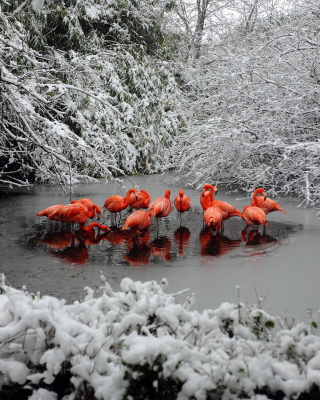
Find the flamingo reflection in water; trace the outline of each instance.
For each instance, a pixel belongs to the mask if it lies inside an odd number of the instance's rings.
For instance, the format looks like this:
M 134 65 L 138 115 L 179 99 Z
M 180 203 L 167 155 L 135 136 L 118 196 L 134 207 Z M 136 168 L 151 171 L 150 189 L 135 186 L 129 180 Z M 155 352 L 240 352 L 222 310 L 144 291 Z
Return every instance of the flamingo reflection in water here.
M 218 232 L 216 235 L 212 235 L 211 227 L 207 226 L 200 231 L 199 237 L 199 241 L 201 246 L 201 256 L 219 256 L 225 254 L 229 251 L 236 247 L 240 246 L 242 239 L 231 239 L 226 236 L 222 235 Z
M 277 239 L 265 233 L 265 231 L 261 234 L 258 229 L 248 231 L 246 228 L 241 233 L 242 241 L 245 242 L 245 248 L 244 252 L 249 256 L 254 256 L 261 255 L 266 253 L 276 245 L 281 243 Z
M 135 266 L 140 266 L 144 265 L 149 264 L 151 253 L 151 247 L 145 243 L 141 242 L 139 242 L 132 240 L 129 246 L 128 253 L 123 255 L 124 260 Z
M 158 237 L 154 239 L 151 243 L 151 251 L 154 256 L 165 259 L 166 261 L 170 260 L 171 242 L 171 241 L 168 237 L 164 236 L 160 237 Z
M 99 236 L 97 238 L 95 231 L 91 230 L 87 232 L 83 231 L 76 231 L 72 232 L 65 230 L 61 231 L 47 234 L 43 239 L 38 239 L 38 242 L 45 244 L 50 247 L 49 251 L 51 255 L 62 260 L 63 261 L 71 264 L 80 265 L 85 264 L 89 259 L 88 244 L 96 244 L 100 241 Z
M 179 256 L 182 256 L 184 252 L 185 248 L 189 246 L 191 234 L 190 230 L 186 227 L 182 227 L 184 226 L 180 227 L 174 232 L 174 236 L 175 244 L 179 245 L 178 246 L 179 252 Z
M 150 234 L 149 229 L 145 229 L 139 233 L 132 231 L 134 230 L 130 230 L 124 231 L 127 235 L 126 245 L 127 253 L 123 255 L 124 260 L 128 262 L 134 266 L 144 266 L 149 263 L 150 258 L 151 254 L 151 248 L 149 244 L 150 238 Z

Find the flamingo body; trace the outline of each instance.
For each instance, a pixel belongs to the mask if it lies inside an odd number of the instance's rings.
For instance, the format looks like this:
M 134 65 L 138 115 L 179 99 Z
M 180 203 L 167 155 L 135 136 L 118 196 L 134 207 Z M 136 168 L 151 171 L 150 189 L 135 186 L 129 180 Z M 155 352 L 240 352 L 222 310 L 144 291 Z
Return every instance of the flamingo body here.
M 222 220 L 222 213 L 220 208 L 215 206 L 210 206 L 212 207 L 207 208 L 205 212 L 204 211 L 203 219 L 206 225 L 210 227 L 212 231 L 217 231 L 221 228 Z
M 128 190 L 125 197 L 123 198 L 122 196 L 118 195 L 113 195 L 106 199 L 103 207 L 107 209 L 110 213 L 116 213 L 120 212 L 129 206 L 130 202 L 130 195 L 137 192 L 137 188 L 133 188 Z
M 259 188 L 254 191 L 252 198 L 251 205 L 254 206 L 261 208 L 265 213 L 266 214 L 276 211 L 280 211 L 284 213 L 286 213 L 286 211 L 282 208 L 281 208 L 277 202 L 271 199 L 267 198 L 267 194 L 263 188 Z
M 148 212 L 144 210 L 137 210 L 133 212 L 126 218 L 126 219 L 124 224 L 122 228 L 122 230 L 131 229 L 141 231 L 150 227 L 151 223 L 151 221 Z
M 188 211 L 191 207 L 191 201 L 189 197 L 190 196 L 185 195 L 183 189 L 181 189 L 179 190 L 179 194 L 174 200 L 174 204 L 178 212 L 181 213 Z
M 218 200 L 213 200 L 210 206 L 213 207 L 218 207 L 221 211 L 223 220 L 226 220 L 233 216 L 238 216 L 242 218 L 242 213 L 233 206 L 231 204 Z
M 130 196 L 130 206 L 135 209 L 139 209 L 140 208 L 144 209 L 148 209 L 150 200 L 150 196 L 148 192 L 144 190 L 140 190 L 140 191 L 136 193 L 136 196 L 133 192 Z
M 164 197 L 159 197 L 153 200 L 150 205 L 148 209 L 149 216 L 158 218 L 165 217 L 169 215 L 172 209 L 172 206 L 170 200 L 170 190 L 166 190 L 165 195 Z
M 101 225 L 96 222 L 91 223 L 88 227 L 85 227 L 86 221 L 87 223 L 89 217 L 88 215 L 88 211 L 87 207 L 80 203 L 75 203 L 66 205 L 59 208 L 53 213 L 52 217 L 62 222 L 77 223 L 80 225 L 81 230 L 85 231 L 89 231 L 94 227 L 98 227 L 104 231 L 111 230 L 107 226 Z
M 90 219 L 95 217 L 95 214 L 97 214 L 97 218 L 99 219 L 101 214 L 101 210 L 99 206 L 95 205 L 91 200 L 92 199 L 85 198 L 81 198 L 83 199 L 75 200 L 71 201 L 70 204 L 74 204 L 78 203 L 82 204 L 87 207 L 88 211 L 88 216 Z
M 245 206 L 243 210 L 243 219 L 247 225 L 262 225 L 267 226 L 267 220 L 265 212 L 260 207 L 254 206 Z

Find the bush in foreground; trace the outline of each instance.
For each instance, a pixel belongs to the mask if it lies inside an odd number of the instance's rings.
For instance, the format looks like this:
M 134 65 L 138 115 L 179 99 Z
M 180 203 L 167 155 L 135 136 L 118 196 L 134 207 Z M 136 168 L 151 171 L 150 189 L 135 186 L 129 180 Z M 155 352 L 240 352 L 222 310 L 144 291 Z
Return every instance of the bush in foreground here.
M 0 287 L 0 381 L 1 399 L 43 399 L 47 400 L 100 399 L 108 400 L 151 399 L 195 399 L 278 398 L 307 398 L 312 393 L 319 393 L 320 381 L 320 338 L 313 333 L 317 323 L 299 323 L 287 330 L 281 322 L 256 306 L 250 307 L 241 303 L 235 304 L 223 303 L 217 310 L 192 311 L 193 295 L 182 305 L 176 301 L 177 294 L 164 293 L 165 279 L 159 284 L 153 281 L 142 283 L 126 278 L 121 282 L 121 291 L 114 293 L 106 281 L 98 291 L 86 288 L 87 294 L 84 300 L 69 304 L 54 297 L 30 294 L 25 290 L 17 290 L 7 286 L 3 275 Z M 277 322 L 281 325 L 275 330 Z

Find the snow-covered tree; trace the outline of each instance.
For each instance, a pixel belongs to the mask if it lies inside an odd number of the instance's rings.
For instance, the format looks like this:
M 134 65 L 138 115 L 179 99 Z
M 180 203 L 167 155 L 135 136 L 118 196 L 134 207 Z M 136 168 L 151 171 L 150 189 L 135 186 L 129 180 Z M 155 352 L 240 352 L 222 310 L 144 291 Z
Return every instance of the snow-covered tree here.
M 272 19 L 269 14 L 262 13 L 250 30 L 246 28 L 246 23 L 239 23 L 239 27 L 214 46 L 206 61 L 201 68 L 188 68 L 184 77 L 188 87 L 191 101 L 187 104 L 191 117 L 189 127 L 181 137 L 173 151 L 175 163 L 179 168 L 179 176 L 193 186 L 200 186 L 205 182 L 212 182 L 249 191 L 260 185 L 272 190 L 272 194 L 294 194 L 302 197 L 306 204 L 313 204 L 319 200 L 320 192 L 320 168 L 319 120 L 320 92 L 319 49 L 320 39 L 318 26 L 320 11 L 319 4 L 314 1 L 292 3 L 289 14 L 279 9 L 277 15 L 273 8 Z
M 179 92 L 169 63 L 163 60 L 170 57 L 170 48 L 165 46 L 166 35 L 162 28 L 162 17 L 171 4 L 161 0 L 136 2 L 129 0 L 107 2 L 86 0 L 57 2 L 47 0 L 42 8 L 37 2 L 38 11 L 34 11 L 35 3 L 18 1 L 3 4 L 0 19 L 0 57 L 1 63 L 0 86 L 0 184 L 27 185 L 31 182 L 59 183 L 66 192 L 71 184 L 83 178 L 113 177 L 127 173 L 132 174 L 140 172 L 150 173 L 161 170 L 167 147 L 171 144 L 181 122 L 176 105 L 179 98 Z

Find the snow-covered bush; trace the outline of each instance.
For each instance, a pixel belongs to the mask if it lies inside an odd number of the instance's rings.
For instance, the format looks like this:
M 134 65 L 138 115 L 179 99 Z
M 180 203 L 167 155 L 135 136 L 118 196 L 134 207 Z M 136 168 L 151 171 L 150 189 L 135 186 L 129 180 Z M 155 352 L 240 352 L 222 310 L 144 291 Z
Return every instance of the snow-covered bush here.
M 30 4 L 15 14 L 21 0 L 3 4 L 0 15 L 0 58 L 1 62 L 0 85 L 1 94 L 0 123 L 0 183 L 22 185 L 32 182 L 49 183 L 60 183 L 66 191 L 70 183 L 74 183 L 83 178 L 90 180 L 101 177 L 111 177 L 128 174 L 157 172 L 162 169 L 168 148 L 177 132 L 181 121 L 177 108 L 179 93 L 170 64 L 164 60 L 169 54 L 164 45 L 161 18 L 166 9 L 166 2 L 133 1 L 129 0 L 107 2 L 83 0 L 62 2 L 46 1 L 40 12 L 34 12 Z
M 315 391 L 320 387 L 319 359 L 320 338 L 312 333 L 316 325 L 315 321 L 308 325 L 300 323 L 289 329 L 281 326 L 273 333 L 277 319 L 257 307 L 249 307 L 242 303 L 236 304 L 224 303 L 216 310 L 193 311 L 189 308 L 194 302 L 191 295 L 183 305 L 176 301 L 178 294 L 164 293 L 165 279 L 160 285 L 153 281 L 142 283 L 125 278 L 121 284 L 121 291 L 114 293 L 106 281 L 96 293 L 88 287 L 84 301 L 76 301 L 71 304 L 53 297 L 30 294 L 25 290 L 17 290 L 7 286 L 3 275 L 0 287 L 0 389 L 3 396 L 14 391 L 34 399 L 95 399 L 191 399 L 204 400 L 213 396 L 224 399 L 251 398 L 258 394 L 280 398 L 290 398 Z

